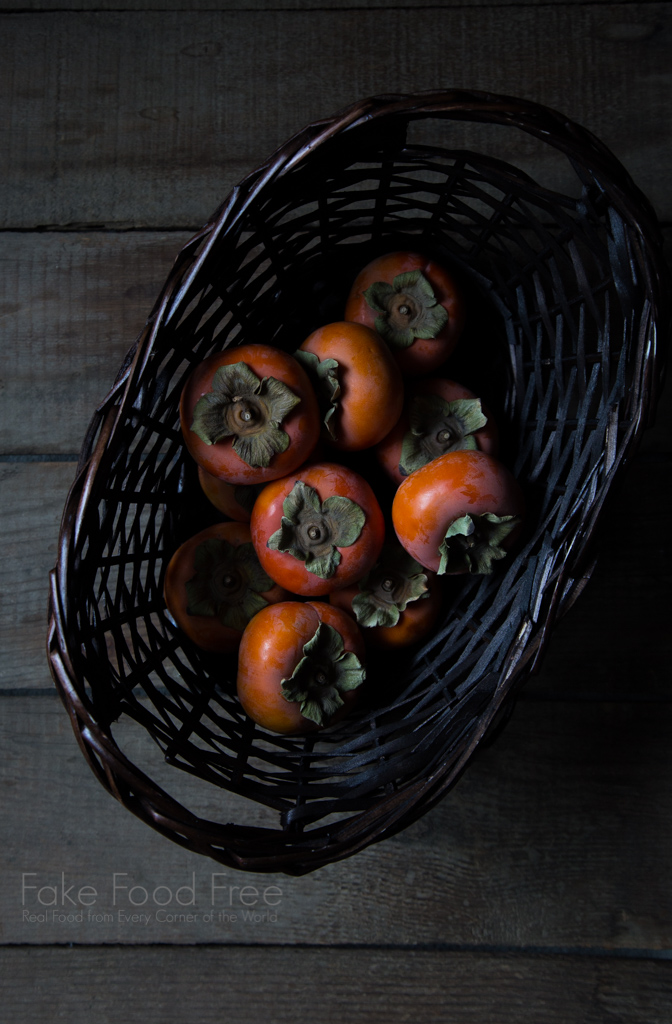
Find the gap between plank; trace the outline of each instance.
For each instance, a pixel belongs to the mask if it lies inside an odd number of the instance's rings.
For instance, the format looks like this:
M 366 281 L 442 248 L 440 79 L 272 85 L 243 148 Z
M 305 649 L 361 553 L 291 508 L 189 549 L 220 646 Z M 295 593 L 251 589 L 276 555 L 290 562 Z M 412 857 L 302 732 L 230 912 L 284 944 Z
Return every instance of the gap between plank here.
M 97 233 L 101 234 L 116 233 L 177 233 L 190 231 L 195 232 L 201 230 L 204 224 L 193 224 L 165 226 L 137 226 L 133 225 L 119 226 L 110 226 L 99 223 L 79 223 L 75 224 L 68 224 L 38 225 L 31 227 L 0 227 L 0 234 L 42 234 L 57 233 L 86 234 Z M 0 10 L 0 16 L 4 13 Z
M 0 463 L 76 463 L 80 457 L 76 454 L 70 453 L 66 454 L 0 454 Z
M 398 5 L 382 3 L 374 7 L 364 3 L 330 7 L 279 7 L 274 6 L 262 7 L 239 6 L 226 8 L 225 13 L 274 14 L 329 14 L 335 11 L 345 13 L 374 10 L 414 12 L 420 10 L 444 10 L 444 5 L 437 3 Z M 204 14 L 221 13 L 216 7 L 191 8 L 186 6 L 134 8 L 130 7 L 110 7 L 88 8 L 82 6 L 73 8 L 21 8 L 0 10 L 0 15 L 91 14 L 146 14 L 167 13 Z M 505 9 L 534 7 L 543 9 L 564 6 L 563 0 L 548 0 L 544 3 L 531 0 L 525 2 L 493 3 L 484 0 L 475 6 L 487 8 Z M 633 7 L 641 4 L 641 0 L 595 0 L 569 0 L 572 7 L 608 6 Z M 473 9 L 473 3 L 453 4 L 453 10 Z
M 182 943 L 158 942 L 140 944 L 119 942 L 100 944 L 69 942 L 40 944 L 40 948 L 62 947 L 94 950 L 111 948 L 142 950 L 156 948 L 178 949 L 196 947 L 207 949 L 291 950 L 393 952 L 438 953 L 457 953 L 533 957 L 556 956 L 668 961 L 672 960 L 672 949 L 622 948 L 567 946 L 520 946 L 489 944 L 435 943 L 280 943 L 218 943 L 204 942 Z M 0 943 L 0 948 L 36 948 L 35 943 Z

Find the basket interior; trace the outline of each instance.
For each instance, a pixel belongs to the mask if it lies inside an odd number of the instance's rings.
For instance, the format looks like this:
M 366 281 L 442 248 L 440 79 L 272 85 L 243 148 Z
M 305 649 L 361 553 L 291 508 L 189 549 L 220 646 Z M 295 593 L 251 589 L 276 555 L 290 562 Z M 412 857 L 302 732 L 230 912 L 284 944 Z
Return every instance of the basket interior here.
M 571 586 L 590 519 L 601 500 L 618 446 L 638 415 L 637 347 L 647 328 L 647 305 L 639 258 L 623 220 L 595 179 L 578 167 L 569 168 L 575 184 L 563 194 L 537 185 L 528 175 L 483 153 L 407 141 L 403 131 L 381 137 L 354 130 L 323 145 L 255 197 L 243 217 L 232 226 L 221 216 L 202 240 L 203 260 L 185 295 L 172 294 L 136 375 L 93 481 L 72 566 L 78 596 L 70 619 L 77 673 L 99 720 L 122 745 L 132 722 L 154 738 L 160 760 L 255 802 L 254 821 L 292 833 L 344 820 L 459 758 L 483 717 L 500 703 L 522 655 L 549 622 Z M 453 270 L 466 291 L 470 322 L 446 373 L 477 392 L 494 412 L 504 441 L 501 456 L 524 486 L 529 507 L 528 529 L 516 552 L 491 577 L 453 578 L 444 616 L 430 642 L 406 655 L 371 659 L 366 697 L 356 713 L 317 739 L 273 736 L 248 721 L 235 698 L 235 660 L 198 651 L 175 627 L 162 601 L 164 567 L 178 544 L 219 517 L 200 493 L 195 468 L 183 446 L 178 413 L 179 394 L 191 367 L 214 351 L 245 341 L 271 343 L 293 352 L 312 329 L 341 318 L 345 297 L 357 270 L 374 256 L 398 248 L 421 250 Z M 375 472 L 363 456 L 360 468 L 371 478 Z

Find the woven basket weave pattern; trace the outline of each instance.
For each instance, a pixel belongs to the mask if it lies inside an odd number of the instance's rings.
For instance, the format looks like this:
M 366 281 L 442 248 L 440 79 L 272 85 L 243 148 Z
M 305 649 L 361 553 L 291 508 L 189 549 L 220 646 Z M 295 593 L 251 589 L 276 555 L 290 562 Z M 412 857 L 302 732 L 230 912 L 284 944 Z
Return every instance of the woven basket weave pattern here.
M 589 572 L 588 544 L 613 477 L 642 429 L 656 376 L 656 330 L 668 314 L 661 310 L 657 230 L 647 206 L 624 176 L 608 189 L 600 178 L 609 155 L 572 126 L 556 130 L 574 165 L 578 197 L 547 191 L 518 170 L 484 155 L 404 142 L 408 118 L 437 114 L 515 124 L 509 102 L 453 93 L 449 97 L 379 99 L 306 131 L 245 182 L 183 252 L 145 330 L 91 428 L 64 521 L 60 569 L 52 577 L 51 657 L 54 674 L 87 757 L 103 783 L 136 813 L 173 839 L 229 864 L 254 870 L 280 869 L 300 874 L 399 830 L 430 807 L 455 781 L 479 742 L 542 653 L 553 624 L 575 597 Z M 492 576 L 459 579 L 439 628 L 424 648 L 394 663 L 392 684 L 383 683 L 384 658 L 372 672 L 368 700 L 359 712 L 317 740 L 271 736 L 246 719 L 235 697 L 235 657 L 223 663 L 186 642 L 165 611 L 162 595 L 164 565 L 177 545 L 203 526 L 207 514 L 179 429 L 178 398 L 191 367 L 211 353 L 236 342 L 263 341 L 293 351 L 312 328 L 340 318 L 347 289 L 357 270 L 376 254 L 402 247 L 422 251 L 455 270 L 470 298 L 470 324 L 450 375 L 482 390 L 502 426 L 504 457 L 524 487 L 530 510 L 527 530 L 516 552 Z M 199 821 L 132 766 L 114 742 L 115 722 L 123 715 L 137 722 L 155 739 L 168 762 L 273 809 L 276 825 L 264 830 Z M 528 106 L 517 118 L 548 133 L 556 115 Z

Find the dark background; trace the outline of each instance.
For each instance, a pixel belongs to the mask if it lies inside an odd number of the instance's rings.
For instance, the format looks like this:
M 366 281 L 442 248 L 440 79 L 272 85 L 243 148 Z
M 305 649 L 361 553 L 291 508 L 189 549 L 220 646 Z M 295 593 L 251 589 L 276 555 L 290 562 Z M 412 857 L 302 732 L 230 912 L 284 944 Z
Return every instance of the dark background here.
M 155 300 L 176 253 L 240 179 L 302 125 L 372 93 L 463 87 L 510 93 L 556 107 L 596 133 L 618 156 L 653 203 L 669 238 L 672 74 L 672 6 L 668 3 L 625 3 L 381 0 L 242 0 L 222 6 L 208 0 L 0 0 L 0 495 L 2 532 L 0 646 L 2 811 L 0 910 L 5 1015 L 8 1021 L 285 1022 L 448 1020 L 468 1024 L 670 1021 L 672 938 L 672 718 L 670 710 L 670 389 L 616 493 L 600 536 L 598 567 L 582 598 L 557 629 L 541 673 L 530 682 L 507 729 L 494 746 L 480 753 L 457 788 L 439 807 L 394 839 L 302 879 L 248 877 L 187 853 L 151 831 L 105 794 L 88 770 L 51 684 L 44 652 L 47 574 L 55 562 L 59 519 L 85 428 Z M 241 816 L 238 799 L 194 789 L 191 781 L 162 769 L 144 735 L 130 731 L 124 748 L 138 765 L 147 765 L 186 806 L 225 822 Z M 516 163 L 535 160 L 523 139 L 505 139 L 501 156 Z M 98 894 L 89 909 L 68 902 L 84 885 Z M 194 906 L 177 907 L 176 892 L 194 888 Z M 164 919 L 174 911 L 192 912 L 194 921 Z

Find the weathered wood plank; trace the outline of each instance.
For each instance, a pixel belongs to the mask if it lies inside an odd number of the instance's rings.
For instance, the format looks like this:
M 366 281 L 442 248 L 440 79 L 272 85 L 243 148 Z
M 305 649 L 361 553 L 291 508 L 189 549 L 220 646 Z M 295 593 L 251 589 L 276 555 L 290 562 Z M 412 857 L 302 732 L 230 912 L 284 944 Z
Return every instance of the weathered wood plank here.
M 655 453 L 654 444 L 632 463 L 623 481 L 616 489 L 593 548 L 599 560 L 593 578 L 575 605 L 554 632 L 550 650 L 541 671 L 529 685 L 529 695 L 560 694 L 569 699 L 599 699 L 599 694 L 636 699 L 669 699 L 671 695 L 669 664 L 672 657 L 670 582 L 672 550 L 665 540 L 672 496 L 670 472 L 670 436 L 668 432 L 666 453 Z
M 75 466 L 71 463 L 52 463 L 30 464 L 0 463 L 0 512 L 4 555 L 0 563 L 0 690 L 49 687 L 50 679 L 45 650 L 47 622 L 48 574 L 57 561 L 59 525 L 68 489 L 74 477 Z
M 480 753 L 454 791 L 440 805 L 400 835 L 301 879 L 243 874 L 187 852 L 153 832 L 105 794 L 85 764 L 57 698 L 2 698 L 4 759 L 0 763 L 4 839 L 0 852 L 0 921 L 4 943 L 296 943 L 433 944 L 545 950 L 669 950 L 672 946 L 672 762 L 669 755 L 672 711 L 669 706 L 531 702 L 522 703 L 497 743 Z M 165 764 L 142 730 L 119 726 L 117 736 L 126 754 L 191 810 L 216 820 L 267 825 L 269 812 L 202 784 Z M 170 919 L 175 914 L 193 914 L 192 919 Z
M 187 240 L 190 233 L 97 233 L 90 235 L 78 233 L 0 233 L 0 329 L 3 335 L 3 363 L 0 372 L 0 454 L 50 454 L 77 453 L 94 410 L 109 390 L 126 353 L 145 323 L 179 249 Z
M 6 951 L 5 1005 L 9 1020 L 45 1024 L 61 1018 L 72 1024 L 90 1024 L 92 1011 L 100 1024 L 122 1019 L 157 1024 L 181 1024 L 186 1018 L 205 1024 L 256 1024 L 263 1019 L 278 1024 L 332 1024 L 337 1021 L 372 1024 L 423 1020 L 423 1024 L 451 1020 L 464 1024 L 626 1024 L 667 1024 L 672 986 L 672 967 L 669 963 L 566 956 L 542 957 L 408 951 L 330 950 L 325 963 L 325 951 L 311 950 L 113 949 L 15 949 Z
M 494 7 L 484 19 L 481 6 L 401 9 L 389 18 L 372 9 L 195 12 L 161 11 L 5 15 L 0 46 L 0 103 L 9 112 L 0 149 L 0 227 L 72 225 L 199 226 L 238 180 L 304 124 L 369 94 L 425 89 L 440 84 L 520 95 L 554 106 L 587 126 L 615 150 L 664 218 L 672 219 L 672 200 L 660 168 L 669 165 L 671 152 L 669 47 L 672 12 L 668 3 Z M 541 174 L 543 180 L 557 180 L 557 174 L 526 136 L 502 131 L 489 143 L 496 153 Z M 455 129 L 449 138 L 458 145 L 476 139 Z

